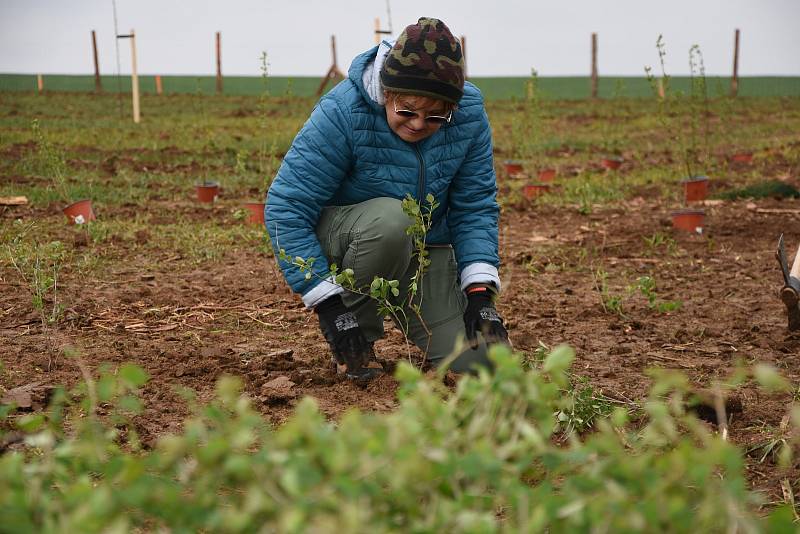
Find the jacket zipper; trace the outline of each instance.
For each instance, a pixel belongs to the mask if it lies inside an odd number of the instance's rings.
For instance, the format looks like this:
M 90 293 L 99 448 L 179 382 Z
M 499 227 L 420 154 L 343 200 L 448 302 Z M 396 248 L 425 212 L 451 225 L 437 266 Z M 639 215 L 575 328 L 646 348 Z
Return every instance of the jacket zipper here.
M 415 153 L 419 162 L 420 167 L 418 177 L 418 182 L 417 201 L 422 209 L 424 200 L 425 182 L 425 166 L 423 157 L 419 148 L 415 143 L 414 147 Z

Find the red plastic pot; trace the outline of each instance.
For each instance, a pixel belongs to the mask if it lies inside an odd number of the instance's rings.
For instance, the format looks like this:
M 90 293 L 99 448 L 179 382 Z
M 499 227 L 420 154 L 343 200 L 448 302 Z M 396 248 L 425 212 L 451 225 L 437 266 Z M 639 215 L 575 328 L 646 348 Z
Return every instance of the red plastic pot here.
M 263 203 L 250 202 L 245 204 L 245 208 L 248 212 L 246 220 L 247 223 L 261 225 L 263 226 L 265 223 L 265 219 L 264 214 L 265 204 Z
M 514 175 L 522 173 L 523 169 L 522 162 L 514 160 L 507 160 L 503 162 L 505 171 L 509 175 Z
M 601 161 L 601 165 L 605 168 L 611 170 L 615 170 L 619 169 L 623 162 L 622 158 L 611 157 L 609 158 L 603 158 Z
M 677 229 L 699 234 L 703 232 L 705 213 L 703 210 L 686 209 L 676 211 L 671 213 L 673 227 Z
M 694 202 L 706 200 L 708 189 L 708 178 L 704 176 L 697 176 L 685 180 L 682 182 L 684 189 L 684 197 L 686 202 Z
M 533 199 L 543 194 L 547 193 L 550 189 L 550 185 L 546 184 L 528 184 L 523 187 L 523 195 L 528 199 Z
M 197 184 L 196 187 L 197 198 L 199 202 L 206 203 L 212 203 L 217 200 L 219 193 L 219 184 L 215 182 L 206 182 L 201 184 Z
M 93 211 L 92 204 L 90 199 L 83 199 L 69 205 L 62 209 L 63 213 L 67 216 L 71 224 L 83 224 L 97 219 Z
M 749 152 L 744 152 L 738 153 L 732 155 L 730 159 L 733 163 L 747 164 L 751 163 L 753 158 L 753 154 Z
M 555 179 L 556 175 L 556 170 L 551 168 L 545 168 L 547 169 L 542 169 L 538 171 L 538 179 L 542 182 L 551 182 Z

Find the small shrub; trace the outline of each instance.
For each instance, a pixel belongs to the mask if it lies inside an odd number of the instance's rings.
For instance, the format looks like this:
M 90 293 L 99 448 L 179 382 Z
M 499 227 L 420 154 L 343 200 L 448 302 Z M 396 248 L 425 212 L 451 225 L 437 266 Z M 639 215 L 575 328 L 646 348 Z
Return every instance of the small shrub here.
M 181 434 L 163 434 L 154 448 L 140 448 L 130 418 L 142 409 L 135 395 L 148 378 L 138 366 L 105 367 L 97 380 L 84 369 L 85 383 L 68 394 L 58 391 L 48 413 L 5 417 L 0 429 L 13 427 L 24 436 L 24 448 L 0 454 L 0 532 L 125 532 L 129 531 L 214 532 L 543 532 L 602 531 L 753 532 L 766 528 L 792 530 L 792 514 L 782 507 L 763 520 L 756 513 L 760 498 L 746 489 L 741 452 L 684 410 L 688 382 L 675 375 L 658 377 L 644 408 L 644 424 L 629 425 L 626 410 L 595 404 L 596 394 L 583 383 L 569 393 L 568 370 L 575 354 L 563 345 L 548 353 L 540 370 L 524 370 L 520 358 L 501 346 L 492 351 L 495 371 L 461 379 L 453 391 L 404 362 L 398 368 L 400 406 L 392 413 L 347 412 L 337 423 L 327 422 L 313 399 L 304 399 L 286 423 L 273 429 L 241 392 L 241 382 L 229 376 L 218 381 L 215 398 L 206 406 L 196 405 Z M 585 436 L 573 432 L 566 444 L 555 443 L 556 413 L 575 413 L 576 406 L 597 430 Z M 96 415 L 100 404 L 109 416 Z

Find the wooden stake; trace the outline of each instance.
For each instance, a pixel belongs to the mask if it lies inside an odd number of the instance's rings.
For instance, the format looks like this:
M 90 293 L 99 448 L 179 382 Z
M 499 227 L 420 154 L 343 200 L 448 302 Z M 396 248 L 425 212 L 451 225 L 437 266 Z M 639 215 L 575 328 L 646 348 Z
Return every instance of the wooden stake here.
M 93 57 L 94 61 L 95 79 L 95 92 L 99 93 L 102 92 L 102 85 L 100 76 L 99 65 L 98 52 L 96 38 L 96 33 L 93 29 L 91 33 L 92 37 Z
M 42 74 L 37 74 L 37 86 L 38 92 L 39 94 L 43 93 L 44 87 L 43 77 Z
M 132 70 L 131 80 L 132 82 L 132 94 L 133 116 L 133 121 L 138 124 L 140 121 L 140 111 L 139 88 L 137 66 L 136 45 L 135 34 L 134 30 L 131 30 L 130 35 L 131 44 L 132 62 L 131 66 Z
M 162 80 L 160 75 L 156 75 L 155 78 L 156 94 L 158 95 L 162 95 L 163 91 L 162 84 Z
M 217 94 L 221 94 L 223 91 L 223 83 L 221 65 L 221 32 L 216 32 L 216 65 L 217 69 L 216 80 L 216 90 Z
M 466 38 L 463 34 L 460 38 L 462 51 L 462 55 L 464 64 L 464 78 L 466 81 L 467 77 L 467 66 L 466 43 Z
M 731 81 L 731 96 L 735 98 L 738 94 L 738 70 L 739 52 L 740 34 L 740 30 L 737 28 L 735 31 L 734 54 L 733 67 L 733 75 Z
M 598 47 L 597 44 L 597 33 L 592 33 L 591 36 L 591 96 L 594 100 L 598 98 L 598 79 L 597 56 Z
M 380 24 L 380 18 L 376 16 L 375 21 L 374 28 L 375 44 L 378 45 L 381 43 L 383 35 L 390 35 L 392 32 L 389 30 L 382 30 Z
M 317 91 L 317 97 L 321 96 L 329 80 L 335 81 L 344 79 L 344 76 L 338 67 L 336 48 L 335 37 L 333 34 L 331 38 L 332 64 L 328 71 L 321 81 Z

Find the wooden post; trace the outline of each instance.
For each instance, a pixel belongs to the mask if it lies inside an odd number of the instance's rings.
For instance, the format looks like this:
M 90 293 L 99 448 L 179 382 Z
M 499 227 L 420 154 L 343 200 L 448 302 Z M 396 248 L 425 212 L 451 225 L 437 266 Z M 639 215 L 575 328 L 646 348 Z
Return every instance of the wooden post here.
M 155 78 L 156 94 L 158 95 L 162 95 L 163 91 L 161 75 L 156 75 Z
M 375 43 L 376 45 L 380 45 L 383 35 L 390 35 L 392 32 L 389 30 L 382 30 L 380 23 L 380 18 L 376 16 L 375 21 L 374 29 Z
M 332 62 L 332 66 L 334 70 L 338 71 L 338 64 L 336 46 L 335 36 L 331 34 L 331 44 Z
M 737 28 L 735 31 L 734 54 L 733 67 L 733 75 L 731 81 L 731 96 L 735 98 L 738 94 L 738 66 L 739 54 L 740 34 L 740 30 Z
M 136 45 L 135 34 L 134 30 L 131 30 L 130 35 L 131 44 L 132 62 L 131 66 L 132 72 L 131 81 L 132 79 L 132 94 L 133 116 L 133 121 L 138 124 L 140 121 L 140 112 L 139 89 L 137 66 Z
M 598 80 L 597 57 L 598 46 L 597 45 L 597 33 L 592 33 L 591 36 L 591 95 L 592 99 L 598 99 Z
M 467 77 L 467 66 L 466 43 L 466 38 L 463 34 L 460 38 L 462 51 L 462 55 L 464 64 L 464 78 L 466 81 Z
M 331 38 L 332 64 L 328 71 L 322 79 L 317 91 L 317 96 L 321 96 L 329 80 L 336 81 L 337 79 L 342 80 L 344 79 L 344 75 L 338 68 L 336 48 L 335 37 L 333 34 Z
M 93 29 L 91 33 L 92 37 L 93 57 L 94 61 L 95 79 L 95 91 L 98 93 L 102 92 L 102 85 L 100 76 L 99 65 L 98 52 L 96 38 L 96 33 Z
M 216 80 L 216 90 L 217 94 L 222 94 L 223 90 L 223 83 L 221 65 L 221 32 L 217 31 L 216 34 L 216 65 L 217 69 Z
M 43 78 L 42 74 L 37 74 L 37 89 L 39 94 L 43 93 L 44 87 Z

